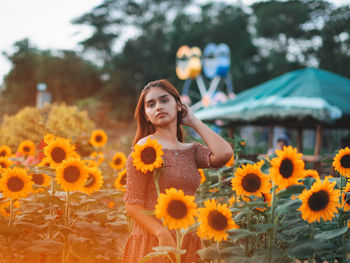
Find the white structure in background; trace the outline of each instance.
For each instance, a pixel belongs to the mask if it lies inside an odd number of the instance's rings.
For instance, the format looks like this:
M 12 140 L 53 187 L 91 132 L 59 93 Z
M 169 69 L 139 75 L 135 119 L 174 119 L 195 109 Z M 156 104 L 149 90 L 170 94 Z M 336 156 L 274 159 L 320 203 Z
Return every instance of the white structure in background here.
M 51 93 L 47 91 L 47 85 L 44 83 L 38 83 L 37 86 L 37 92 L 36 103 L 36 107 L 39 109 L 43 108 L 46 104 L 51 104 L 52 98 Z

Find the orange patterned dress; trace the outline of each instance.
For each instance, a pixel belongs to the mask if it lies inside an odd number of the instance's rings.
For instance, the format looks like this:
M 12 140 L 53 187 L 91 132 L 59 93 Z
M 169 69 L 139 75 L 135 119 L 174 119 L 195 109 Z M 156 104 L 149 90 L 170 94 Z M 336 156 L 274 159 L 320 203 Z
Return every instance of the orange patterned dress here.
M 172 149 L 163 149 L 164 155 L 162 156 L 164 161 L 161 175 L 159 179 L 159 184 L 161 193 L 165 193 L 165 189 L 173 187 L 184 191 L 185 195 L 194 195 L 197 188 L 199 187 L 201 178 L 198 169 L 210 167 L 209 155 L 211 150 L 201 144 L 197 143 L 190 144 L 186 144 L 186 148 L 178 150 Z M 133 164 L 131 155 L 129 155 L 127 163 L 127 182 L 126 193 L 124 197 L 125 204 L 139 204 L 150 210 L 154 210 L 156 204 L 157 194 L 153 178 L 151 173 L 145 174 L 137 170 Z M 127 242 L 124 253 L 123 263 L 136 263 L 147 254 L 153 251 L 152 248 L 158 246 L 158 241 L 157 237 L 149 233 L 135 222 L 133 230 Z M 195 232 L 185 235 L 182 248 L 187 250 L 186 254 L 182 256 L 181 262 L 186 263 L 199 262 L 199 257 L 196 251 L 201 248 L 201 243 Z M 170 262 L 164 258 L 156 258 L 147 262 L 156 263 Z M 175 239 L 175 231 L 171 231 Z

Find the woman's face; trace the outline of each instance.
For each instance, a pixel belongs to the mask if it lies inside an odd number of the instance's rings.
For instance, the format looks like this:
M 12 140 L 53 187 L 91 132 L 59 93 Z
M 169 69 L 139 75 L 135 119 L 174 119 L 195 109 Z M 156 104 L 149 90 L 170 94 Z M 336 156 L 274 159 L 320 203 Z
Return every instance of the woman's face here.
M 170 123 L 177 120 L 177 112 L 181 110 L 180 104 L 176 102 L 174 97 L 166 91 L 158 87 L 152 87 L 147 93 L 144 99 L 144 104 L 146 117 L 153 125 L 158 126 L 168 125 Z

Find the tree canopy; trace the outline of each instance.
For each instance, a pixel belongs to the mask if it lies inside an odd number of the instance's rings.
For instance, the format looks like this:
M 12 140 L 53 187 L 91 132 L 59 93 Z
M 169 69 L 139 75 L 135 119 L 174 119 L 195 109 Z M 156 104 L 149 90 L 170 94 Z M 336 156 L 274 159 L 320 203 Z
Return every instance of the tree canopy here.
M 16 43 L 17 51 L 7 56 L 14 66 L 5 79 L 6 87 L 4 98 L 19 105 L 33 105 L 37 82 L 45 82 L 52 93 L 55 101 L 66 101 L 73 104 L 78 99 L 94 96 L 105 102 L 111 103 L 122 118 L 131 118 L 132 114 L 127 105 L 134 105 L 136 101 L 135 93 L 141 90 L 146 83 L 155 79 L 169 78 L 180 90 L 183 84 L 175 75 L 175 58 L 177 49 L 182 45 L 197 46 L 202 49 L 210 42 L 227 44 L 231 50 L 231 74 L 236 93 L 240 92 L 274 77 L 292 70 L 310 66 L 319 67 L 350 78 L 350 68 L 345 66 L 350 63 L 350 6 L 335 6 L 329 2 L 316 0 L 263 1 L 255 3 L 249 7 L 220 1 L 208 1 L 204 4 L 187 0 L 142 0 L 137 1 L 119 0 L 104 0 L 101 4 L 72 21 L 73 24 L 86 25 L 93 29 L 93 33 L 80 43 L 84 48 L 83 55 L 70 51 L 62 51 L 58 54 L 33 48 L 27 39 Z M 99 67 L 81 58 L 87 54 L 92 54 L 103 63 Z

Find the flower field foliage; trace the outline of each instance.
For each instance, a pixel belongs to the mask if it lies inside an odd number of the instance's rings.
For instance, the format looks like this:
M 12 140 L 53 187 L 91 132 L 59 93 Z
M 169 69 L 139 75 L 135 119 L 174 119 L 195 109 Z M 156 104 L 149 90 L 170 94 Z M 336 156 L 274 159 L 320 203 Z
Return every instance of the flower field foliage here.
M 348 227 L 350 218 L 350 183 L 348 178 L 350 170 L 350 148 L 345 148 L 334 154 L 333 168 L 339 173 L 337 177 L 327 176 L 321 179 L 317 171 L 306 169 L 301 153 L 291 146 L 279 150 L 269 159 L 260 160 L 256 163 L 241 157 L 244 152 L 245 143 L 241 138 L 229 139 L 235 150 L 235 156 L 223 168 L 199 170 L 202 177 L 201 184 L 195 197 L 187 196 L 180 190 L 168 189 L 165 194 L 160 192 L 155 210 L 155 216 L 161 219 L 164 225 L 177 233 L 177 248 L 163 247 L 154 247 L 154 251 L 145 256 L 140 262 L 146 262 L 153 258 L 173 253 L 177 262 L 181 262 L 181 256 L 186 250 L 181 246 L 184 234 L 195 231 L 202 241 L 202 249 L 197 251 L 202 262 L 300 262 L 304 260 L 311 262 L 347 262 L 348 252 L 350 248 Z M 156 150 L 158 146 L 154 143 L 154 152 L 152 160 L 156 163 Z M 146 155 L 142 149 L 136 149 L 138 156 Z M 153 170 L 155 182 L 157 183 L 157 167 Z M 147 165 L 152 165 L 150 159 L 145 158 L 142 160 L 148 160 Z M 145 167 L 139 163 L 140 170 Z M 197 206 L 197 212 L 193 211 Z
M 236 137 L 229 140 L 234 149 L 234 157 L 223 167 L 216 169 L 200 169 L 201 184 L 195 196 L 187 196 L 182 190 L 171 188 L 160 194 L 158 182 L 163 163 L 161 145 L 155 140 L 149 140 L 144 145 L 135 147 L 133 154 L 135 168 L 146 173 L 152 172 L 159 198 L 154 211 L 148 213 L 162 220 L 163 224 L 176 234 L 177 248 L 155 247 L 153 252 L 144 257 L 140 262 L 146 262 L 154 257 L 165 256 L 171 262 L 181 262 L 181 254 L 187 253 L 181 243 L 186 234 L 194 231 L 202 240 L 202 248 L 197 251 L 202 262 L 290 262 L 305 260 L 312 262 L 346 262 L 350 249 L 348 225 L 350 218 L 350 148 L 340 149 L 334 156 L 332 165 L 338 173 L 338 177 L 320 176 L 317 171 L 306 169 L 300 153 L 290 146 L 276 152 L 273 157 L 255 162 L 243 158 L 246 142 Z M 5 124 L 1 126 L 2 137 L 19 135 L 20 139 L 12 140 L 10 145 L 3 142 L 0 147 L 0 262 L 87 262 L 121 262 L 124 247 L 133 222 L 126 213 L 122 198 L 125 192 L 127 173 L 125 167 L 127 154 L 110 146 L 107 134 L 101 129 L 94 130 L 88 125 L 80 125 L 86 115 L 78 113 L 76 119 L 68 114 L 75 115 L 76 109 L 60 105 L 44 113 L 28 107 L 13 117 L 6 117 L 3 122 L 30 125 L 26 132 L 33 138 L 20 133 L 20 125 L 14 125 L 10 135 Z M 24 116 L 36 116 L 36 123 L 27 123 Z M 63 129 L 66 125 L 72 128 L 71 134 Z M 58 116 L 63 116 L 68 112 L 60 121 L 67 121 L 60 126 Z M 56 127 L 58 133 L 47 133 Z M 50 111 L 55 112 L 50 119 Z
M 84 124 L 86 116 L 75 108 L 56 105 L 46 115 L 32 108 L 27 108 L 7 121 L 18 124 L 10 134 L 6 134 L 7 138 L 13 137 L 20 132 L 19 124 L 22 119 L 24 124 L 30 124 L 23 120 L 24 116 L 32 115 L 37 117 L 36 122 L 29 127 L 42 127 L 43 131 L 39 129 L 28 129 L 28 134 L 34 135 L 35 142 L 31 140 L 23 134 L 22 141 L 12 140 L 13 145 L 0 144 L 0 262 L 87 262 L 121 262 L 125 242 L 130 230 L 131 222 L 126 215 L 122 198 L 125 188 L 125 169 L 126 157 L 123 152 L 118 152 L 107 144 L 108 136 L 103 130 L 92 130 L 93 125 L 89 122 Z M 40 138 L 41 132 L 54 129 L 61 135 L 46 133 Z M 84 155 L 79 154 L 78 145 L 87 145 Z M 65 124 L 71 131 L 64 131 Z M 1 131 L 6 131 L 4 124 Z M 25 130 L 25 125 L 20 128 Z M 59 125 L 59 121 L 65 122 Z
M 81 137 L 82 133 L 90 134 L 95 127 L 93 122 L 89 118 L 85 111 L 81 111 L 75 106 L 70 106 L 63 104 L 54 104 L 39 110 L 34 107 L 25 107 L 16 114 L 12 116 L 4 116 L 3 120 L 0 127 L 0 145 L 8 145 L 14 151 L 22 141 L 29 140 L 37 144 L 41 142 L 44 135 L 48 133 L 53 133 L 58 136 L 65 138 L 74 138 Z

